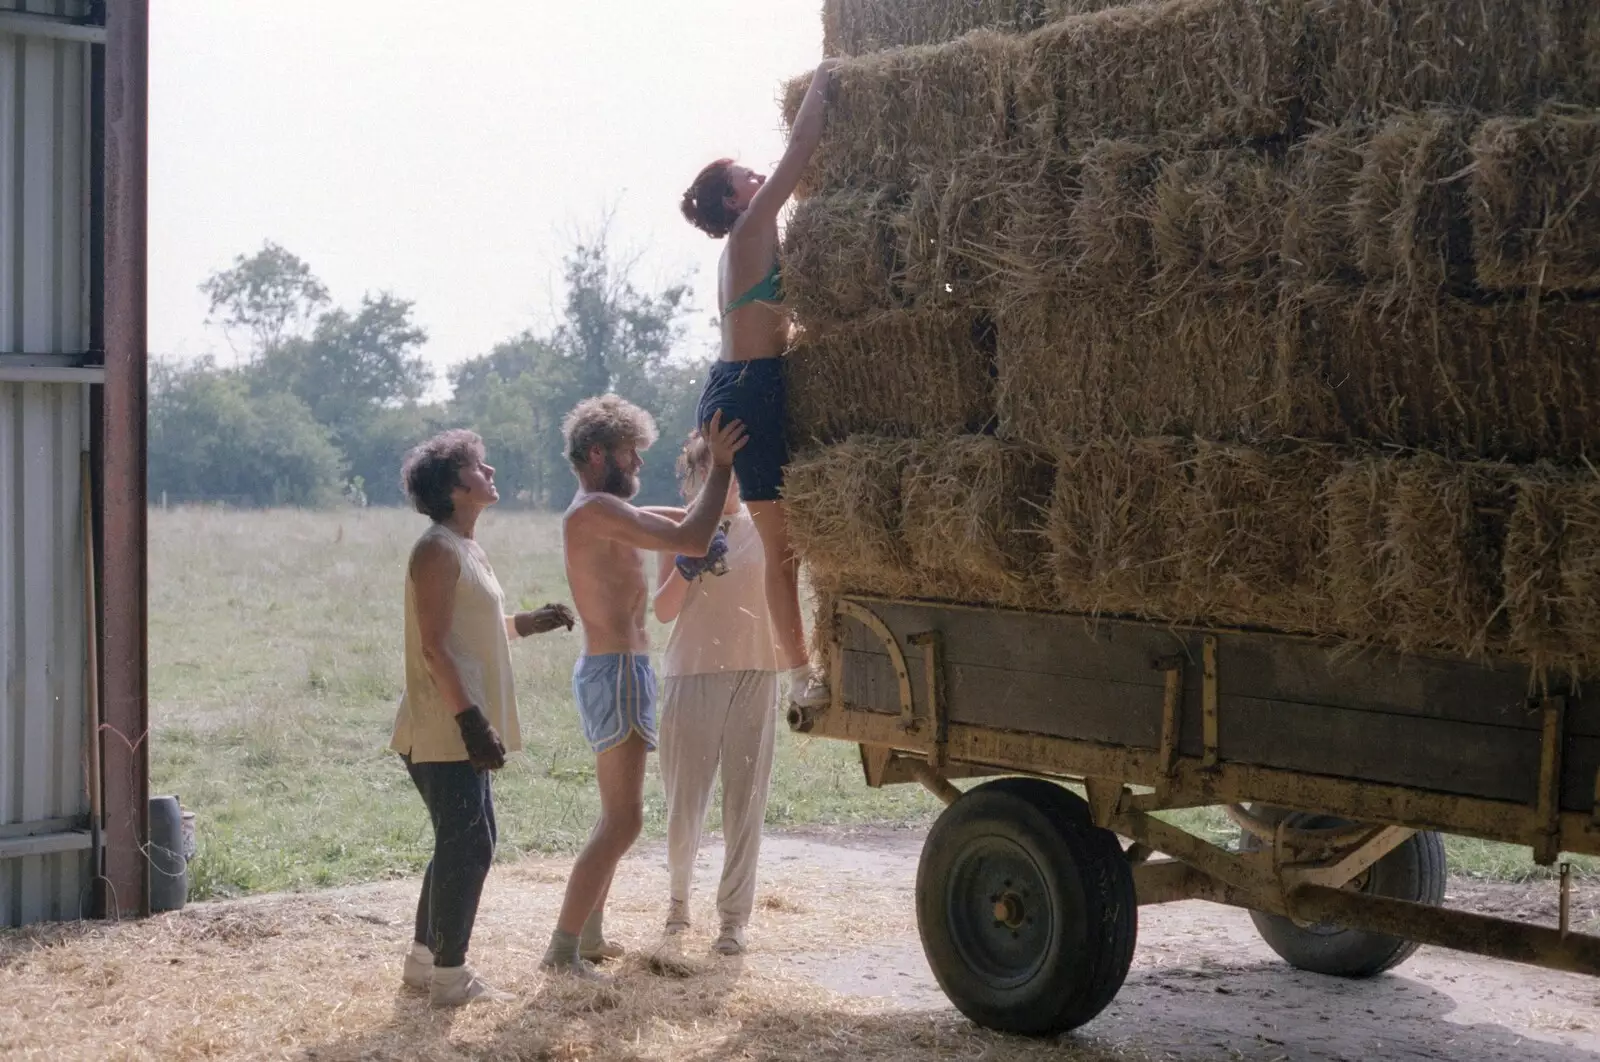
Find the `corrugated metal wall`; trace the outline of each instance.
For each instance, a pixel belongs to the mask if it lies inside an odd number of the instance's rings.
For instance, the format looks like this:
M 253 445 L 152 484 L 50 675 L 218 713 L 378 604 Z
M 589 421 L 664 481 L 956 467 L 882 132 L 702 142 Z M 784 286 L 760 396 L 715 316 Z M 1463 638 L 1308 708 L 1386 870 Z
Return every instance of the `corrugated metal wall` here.
M 22 840 L 29 833 L 55 833 L 86 816 L 86 660 L 79 461 L 88 444 L 88 398 L 85 384 L 0 383 L 0 680 L 0 876 L 0 925 L 76 917 L 89 912 L 89 851 L 82 839 Z M 0 354 L 83 354 L 90 334 L 90 44 L 0 31 Z M 29 0 L 0 7 L 70 17 L 82 14 L 83 4 L 66 0 Z M 16 856 L 16 851 L 75 845 L 71 850 Z

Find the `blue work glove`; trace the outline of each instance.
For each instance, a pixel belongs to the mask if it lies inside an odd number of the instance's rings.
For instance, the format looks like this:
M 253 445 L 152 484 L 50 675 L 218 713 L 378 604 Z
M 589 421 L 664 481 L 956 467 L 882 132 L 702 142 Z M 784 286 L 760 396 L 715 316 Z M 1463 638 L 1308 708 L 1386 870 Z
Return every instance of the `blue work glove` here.
M 684 579 L 691 582 L 707 571 L 711 571 L 715 574 L 722 574 L 726 569 L 724 562 L 728 547 L 725 528 L 719 528 L 714 534 L 704 557 L 690 557 L 680 554 L 675 557 L 675 566 Z

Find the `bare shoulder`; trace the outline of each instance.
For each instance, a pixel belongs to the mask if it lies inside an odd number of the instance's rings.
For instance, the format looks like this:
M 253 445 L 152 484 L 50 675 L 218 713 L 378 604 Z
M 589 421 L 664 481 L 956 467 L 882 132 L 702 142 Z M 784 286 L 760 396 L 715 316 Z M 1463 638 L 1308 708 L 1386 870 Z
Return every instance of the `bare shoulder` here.
M 638 510 L 621 498 L 601 492 L 592 492 L 575 497 L 565 514 L 563 521 L 564 529 L 571 531 L 583 531 L 591 534 L 604 532 L 607 528 L 616 526 L 619 521 L 629 521 L 635 517 Z
M 427 534 L 420 538 L 411 551 L 408 569 L 413 578 L 448 578 L 459 574 L 459 561 L 454 550 L 439 535 Z

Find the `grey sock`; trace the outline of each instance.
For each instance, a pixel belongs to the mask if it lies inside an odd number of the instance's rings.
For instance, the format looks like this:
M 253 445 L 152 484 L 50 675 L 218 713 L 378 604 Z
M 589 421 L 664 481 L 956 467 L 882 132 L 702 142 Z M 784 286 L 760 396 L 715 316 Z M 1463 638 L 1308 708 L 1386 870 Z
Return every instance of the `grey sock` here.
M 603 923 L 603 910 L 595 910 L 590 913 L 581 930 L 578 939 L 580 949 L 591 950 L 598 947 L 604 942 Z
M 552 933 L 550 942 L 542 962 L 545 967 L 560 966 L 575 966 L 578 962 L 578 952 L 579 940 L 577 936 L 563 931 L 557 928 Z

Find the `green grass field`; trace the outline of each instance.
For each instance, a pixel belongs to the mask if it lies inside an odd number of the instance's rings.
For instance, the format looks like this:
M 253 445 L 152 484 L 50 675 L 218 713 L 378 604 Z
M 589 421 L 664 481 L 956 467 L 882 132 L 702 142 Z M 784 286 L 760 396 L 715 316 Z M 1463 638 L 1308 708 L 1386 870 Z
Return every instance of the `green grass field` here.
M 150 514 L 150 633 L 153 790 L 177 795 L 196 816 L 200 850 L 190 866 L 193 898 L 341 884 L 418 873 L 426 861 L 430 837 L 420 800 L 387 741 L 400 686 L 404 558 L 426 522 L 412 513 L 377 509 L 323 512 L 184 509 Z M 592 758 L 582 740 L 568 689 L 579 639 L 564 632 L 522 641 L 513 646 L 525 748 L 496 778 L 501 860 L 532 851 L 570 851 L 581 843 L 596 814 Z M 772 826 L 865 823 L 917 824 L 931 820 L 939 805 L 919 787 L 866 788 L 853 745 L 798 738 L 782 727 L 767 820 Z M 491 510 L 479 533 L 510 601 L 520 608 L 567 599 L 555 516 Z M 1513 880 L 1542 874 L 1520 849 L 1451 838 L 1451 863 L 1458 872 Z M 1215 811 L 1192 811 L 1171 817 L 1219 842 L 1232 836 L 1232 827 Z M 653 760 L 646 792 L 646 834 L 657 838 L 664 830 L 665 807 Z
M 193 898 L 346 883 L 421 872 L 431 840 L 420 799 L 387 743 L 401 681 L 403 564 L 425 518 L 394 509 L 321 512 L 186 509 L 150 513 L 152 784 L 155 792 L 176 794 L 196 816 L 200 850 L 190 868 Z M 530 851 L 566 851 L 580 845 L 596 814 L 592 757 L 577 727 L 568 681 L 579 645 L 576 633 L 559 632 L 514 644 L 525 749 L 496 778 L 502 860 Z M 937 804 L 918 787 L 865 788 L 855 747 L 831 741 L 800 739 L 781 729 L 768 822 L 772 825 L 923 821 Z M 567 598 L 555 516 L 492 510 L 479 533 L 509 599 L 520 608 Z M 665 807 L 653 760 L 646 793 L 646 834 L 663 833 Z

